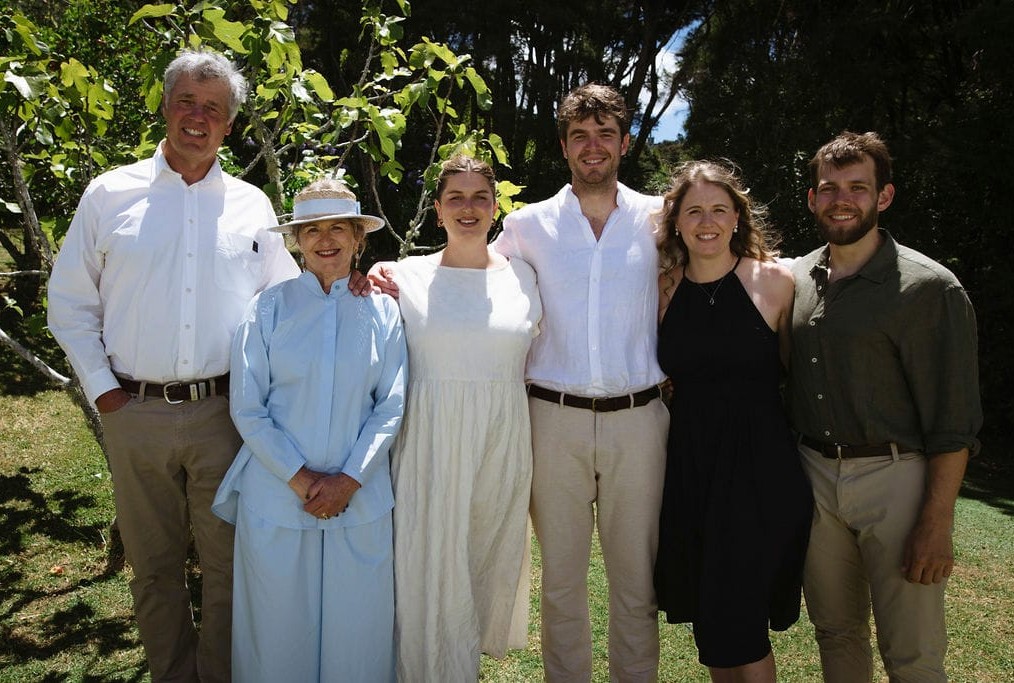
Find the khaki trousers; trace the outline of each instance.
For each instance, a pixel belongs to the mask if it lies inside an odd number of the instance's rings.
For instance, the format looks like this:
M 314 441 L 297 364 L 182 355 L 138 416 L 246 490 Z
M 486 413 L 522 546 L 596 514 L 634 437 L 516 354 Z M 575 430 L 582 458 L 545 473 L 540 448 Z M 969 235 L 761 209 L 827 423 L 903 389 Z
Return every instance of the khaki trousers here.
M 911 453 L 876 458 L 830 459 L 800 444 L 801 457 L 814 491 L 815 510 L 804 574 L 804 593 L 809 617 L 815 627 L 825 682 L 832 683 L 854 683 L 872 680 L 873 668 L 869 623 L 871 604 L 877 631 L 877 643 L 891 683 L 930 683 L 947 680 L 943 665 L 947 643 L 944 616 L 944 582 L 927 586 L 906 582 L 901 570 L 905 540 L 915 523 L 923 499 L 926 480 L 926 460 L 921 454 Z
M 134 577 L 130 583 L 137 621 L 153 682 L 174 681 L 230 681 L 233 527 L 212 514 L 210 506 L 219 485 L 242 442 L 231 421 L 227 399 L 221 396 L 171 406 L 162 399 L 150 398 L 136 399 L 117 411 L 101 416 L 113 480 L 116 511 L 127 562 L 131 565 Z M 202 574 L 201 635 L 196 632 L 185 572 L 191 529 L 200 560 Z
M 534 459 L 531 515 L 542 554 L 542 649 L 547 682 L 590 682 L 592 673 L 592 650 L 587 583 L 593 528 L 597 524 L 609 587 L 609 666 L 611 681 L 636 682 L 657 680 L 659 649 L 657 611 L 653 578 L 664 471 L 669 412 L 658 398 L 646 406 L 606 413 L 557 405 L 538 398 L 530 398 Z

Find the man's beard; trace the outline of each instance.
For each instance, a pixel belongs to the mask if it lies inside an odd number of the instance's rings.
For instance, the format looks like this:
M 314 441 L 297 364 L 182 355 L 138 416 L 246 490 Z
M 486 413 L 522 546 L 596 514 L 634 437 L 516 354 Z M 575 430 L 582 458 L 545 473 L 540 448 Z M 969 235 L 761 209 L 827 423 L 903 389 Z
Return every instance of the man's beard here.
M 861 212 L 858 225 L 853 228 L 845 228 L 833 225 L 828 218 L 816 217 L 817 227 L 822 239 L 837 246 L 846 246 L 858 242 L 877 226 L 878 220 L 878 212 L 874 209 L 868 212 Z M 832 216 L 834 212 L 828 211 L 825 215 Z

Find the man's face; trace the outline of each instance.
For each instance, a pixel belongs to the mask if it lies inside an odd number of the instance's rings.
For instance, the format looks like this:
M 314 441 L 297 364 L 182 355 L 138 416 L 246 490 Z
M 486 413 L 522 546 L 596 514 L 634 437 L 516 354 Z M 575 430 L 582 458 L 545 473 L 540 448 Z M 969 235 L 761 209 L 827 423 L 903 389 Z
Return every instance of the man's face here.
M 874 161 L 865 155 L 862 161 L 839 168 L 824 163 L 820 168 L 816 190 L 810 189 L 808 193 L 808 206 L 814 214 L 819 233 L 823 239 L 832 244 L 843 246 L 856 243 L 877 227 L 879 212 L 885 210 L 893 200 L 894 186 L 888 183 L 879 193 L 876 188 L 876 174 Z
M 169 166 L 186 177 L 196 172 L 200 178 L 209 170 L 226 135 L 231 132 L 231 122 L 229 118 L 229 104 L 231 93 L 228 83 L 217 79 L 197 81 L 188 74 L 180 74 L 171 93 L 164 100 L 162 110 L 167 126 L 165 153 Z
M 613 116 L 604 116 L 601 123 L 591 116 L 582 120 L 570 123 L 565 139 L 560 142 L 572 173 L 572 179 L 575 184 L 595 185 L 612 183 L 616 181 L 621 158 L 627 150 L 629 142 L 629 135 L 622 135 L 618 121 Z

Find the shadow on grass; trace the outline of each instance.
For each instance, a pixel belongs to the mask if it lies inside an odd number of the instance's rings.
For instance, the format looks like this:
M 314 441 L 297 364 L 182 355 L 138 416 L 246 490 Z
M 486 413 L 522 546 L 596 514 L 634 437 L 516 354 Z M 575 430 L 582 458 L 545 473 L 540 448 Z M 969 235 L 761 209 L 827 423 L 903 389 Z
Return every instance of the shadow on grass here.
M 19 563 L 0 563 L 0 601 L 5 606 L 0 614 L 0 658 L 22 663 L 45 662 L 70 651 L 91 653 L 92 662 L 86 663 L 84 671 L 108 667 L 109 661 L 116 653 L 138 647 L 137 637 L 131 617 L 101 615 L 81 598 L 89 588 L 113 580 L 117 572 L 117 565 L 108 563 L 102 572 L 56 588 L 37 588 Z M 78 546 L 102 542 L 103 524 L 73 522 L 80 512 L 89 510 L 98 504 L 93 496 L 64 489 L 45 495 L 32 488 L 32 476 L 39 474 L 40 469 L 23 467 L 14 475 L 0 475 L 0 555 L 10 557 L 32 552 L 33 539 L 46 539 L 58 545 Z M 113 675 L 117 681 L 140 681 L 146 673 L 146 665 L 127 666 Z M 70 679 L 69 673 L 50 672 L 38 681 L 61 681 Z M 78 680 L 88 681 L 110 680 L 109 673 L 98 676 L 86 674 Z M 14 623 L 32 621 L 30 629 L 15 628 Z M 54 599 L 64 606 L 49 614 Z
M 998 425 L 987 425 L 980 434 L 982 446 L 980 454 L 970 459 L 960 493 L 962 497 L 982 502 L 1002 512 L 1008 516 L 1014 516 L 1014 454 L 1010 446 L 1010 435 Z
M 1002 460 L 980 456 L 971 459 L 960 492 L 961 497 L 979 501 L 985 503 L 1009 516 L 1014 517 L 1014 463 Z

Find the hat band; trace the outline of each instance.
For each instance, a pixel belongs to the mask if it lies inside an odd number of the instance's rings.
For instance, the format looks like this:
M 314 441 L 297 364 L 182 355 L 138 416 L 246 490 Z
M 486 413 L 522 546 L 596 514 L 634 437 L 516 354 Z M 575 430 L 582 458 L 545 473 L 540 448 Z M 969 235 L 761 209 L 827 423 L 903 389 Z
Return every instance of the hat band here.
M 308 217 L 330 215 L 360 215 L 360 203 L 354 200 L 335 198 L 306 199 L 294 204 L 293 211 L 293 220 L 301 220 Z

